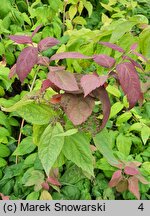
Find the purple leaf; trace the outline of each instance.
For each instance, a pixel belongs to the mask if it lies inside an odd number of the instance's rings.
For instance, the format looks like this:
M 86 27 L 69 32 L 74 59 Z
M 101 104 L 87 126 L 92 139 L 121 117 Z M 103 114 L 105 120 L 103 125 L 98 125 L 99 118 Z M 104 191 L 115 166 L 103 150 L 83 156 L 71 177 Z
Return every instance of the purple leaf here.
M 148 61 L 146 60 L 148 59 L 141 54 L 133 50 L 132 49 L 132 53 L 139 57 L 141 57 L 144 61 Z
M 42 26 L 42 24 L 38 26 L 37 26 L 33 32 L 31 36 L 32 37 L 37 33 Z
M 48 37 L 42 40 L 38 43 L 38 49 L 40 52 L 52 47 L 58 44 L 59 42 L 61 42 L 56 39 L 52 37 Z
M 134 66 L 139 68 L 143 71 L 144 71 L 143 67 L 138 63 L 128 56 L 123 56 L 123 59 L 126 59 L 130 61 Z
M 100 54 L 98 55 L 94 55 L 93 60 L 98 64 L 103 67 L 107 68 L 111 68 L 115 63 L 115 59 L 111 57 L 104 54 Z
M 119 46 L 118 45 L 107 42 L 98 42 L 101 44 L 110 48 L 119 52 L 120 52 L 124 53 L 125 51 Z
M 113 187 L 117 186 L 117 185 L 122 179 L 122 171 L 120 170 L 118 170 L 114 172 L 112 177 L 109 183 L 109 187 Z
M 11 79 L 16 73 L 16 64 L 14 64 L 13 67 L 11 67 L 9 74 L 9 79 Z
M 139 43 L 135 43 L 131 45 L 130 50 L 135 50 L 137 48 L 138 44 Z
M 95 97 L 100 100 L 102 104 L 103 116 L 102 125 L 101 123 L 100 129 L 103 129 L 105 126 L 109 118 L 110 112 L 111 107 L 109 97 L 107 92 L 104 87 L 105 86 L 102 86 L 98 88 L 92 92 Z
M 77 91 L 79 90 L 76 80 L 74 76 L 75 75 L 71 73 L 64 70 L 65 71 L 59 70 L 61 71 L 50 71 L 48 74 L 48 79 L 53 83 L 59 88 L 66 91 Z
M 44 92 L 47 88 L 51 87 L 54 91 L 58 92 L 60 89 L 56 86 L 48 79 L 44 80 L 42 83 L 41 92 Z
M 16 35 L 10 35 L 9 38 L 18 44 L 32 44 L 32 40 L 30 36 Z
M 109 72 L 108 76 L 111 77 L 116 78 L 114 79 L 118 80 L 118 74 L 116 72 L 112 71 L 110 72 Z
M 84 92 L 84 97 L 85 97 L 92 92 L 92 91 L 101 86 L 105 83 L 108 77 L 109 76 L 100 76 L 100 77 L 93 74 L 89 74 L 91 75 L 86 75 L 82 76 L 81 81 L 81 87 L 83 88 Z
M 49 66 L 50 61 L 48 57 L 43 56 L 39 56 L 38 59 L 37 65 L 38 63 L 38 65 Z
M 126 166 L 124 169 L 125 174 L 130 175 L 135 175 L 139 174 L 139 170 L 138 172 L 137 168 L 129 166 Z
M 58 53 L 53 55 L 50 59 L 50 61 L 64 59 L 68 58 L 79 59 L 90 59 L 93 57 L 87 56 L 86 56 L 78 52 L 61 52 L 63 53 Z
M 116 72 L 117 71 L 120 84 L 125 94 L 126 95 L 129 102 L 129 107 L 130 109 L 133 108 L 139 99 L 141 95 L 140 83 L 137 72 L 136 71 L 132 63 L 128 62 L 123 62 L 125 63 L 118 64 L 116 68 Z
M 31 70 L 38 61 L 38 49 L 34 47 L 30 47 L 32 46 L 28 47 L 25 47 L 27 48 L 23 49 L 19 56 L 17 60 L 16 67 L 16 72 L 21 82 L 25 81 L 24 80 L 27 76 Z
M 65 70 L 65 66 L 49 66 L 49 70 L 51 73 L 51 71 L 55 72 L 64 71 Z
M 139 188 L 138 184 L 138 180 L 136 176 L 133 176 L 129 178 L 128 181 L 129 186 L 128 187 L 129 190 L 139 201 L 140 197 Z
M 87 119 L 91 114 L 95 104 L 93 99 L 89 96 L 88 95 L 85 99 L 82 93 L 81 95 L 63 94 L 61 100 L 61 105 L 63 108 L 63 109 L 68 117 L 72 122 L 75 125 L 79 125 L 86 121 Z

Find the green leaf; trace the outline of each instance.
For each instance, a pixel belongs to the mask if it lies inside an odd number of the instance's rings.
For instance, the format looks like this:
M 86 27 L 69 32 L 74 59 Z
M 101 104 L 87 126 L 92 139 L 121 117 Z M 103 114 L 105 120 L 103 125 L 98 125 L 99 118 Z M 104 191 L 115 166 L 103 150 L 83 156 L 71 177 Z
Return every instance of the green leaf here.
M 63 185 L 66 184 L 75 184 L 80 181 L 80 180 L 85 178 L 85 176 L 84 176 L 82 171 L 81 168 L 78 167 L 74 164 L 71 166 L 67 169 L 66 169 L 65 173 L 61 176 L 60 181 Z
M 75 5 L 71 5 L 68 12 L 69 14 L 70 19 L 72 20 L 76 14 L 77 12 L 77 6 Z
M 20 162 L 20 163 L 13 165 L 9 165 L 11 166 L 6 167 L 5 172 L 5 174 L 3 178 L 0 182 L 0 184 L 4 184 L 2 183 L 9 179 L 15 177 L 13 176 L 18 176 L 22 174 L 24 172 L 23 167 L 23 162 Z
M 0 168 L 6 166 L 7 164 L 6 160 L 0 157 Z
M 36 191 L 40 190 L 42 187 L 41 185 L 44 181 L 44 176 L 43 172 L 38 170 L 34 170 L 33 168 L 29 168 L 24 174 L 22 178 L 22 183 L 26 186 L 36 186 L 34 187 L 35 191 Z
M 55 168 L 61 167 L 61 166 L 65 164 L 66 160 L 66 159 L 63 153 L 61 152 L 53 166 Z
M 126 112 L 122 114 L 117 118 L 116 124 L 118 127 L 121 123 L 126 122 L 132 117 L 132 115 L 130 111 L 129 111 L 127 112 Z
M 84 26 L 82 25 L 86 25 L 86 21 L 83 17 L 77 16 L 73 19 L 73 23 L 76 24 L 78 24 Z
M 12 83 L 12 82 L 9 78 L 8 80 L 9 70 L 10 72 L 9 68 L 1 66 L 0 67 L 0 81 L 1 79 L 4 84 L 7 91 L 10 87 Z
M 56 117 L 56 112 L 53 110 L 51 106 L 44 104 L 40 103 L 40 104 L 35 101 L 32 99 L 30 98 L 38 97 L 37 93 L 33 92 L 31 92 L 23 97 L 20 101 L 16 102 L 13 106 L 6 108 L 2 108 L 3 111 L 8 112 L 14 112 L 14 111 L 28 122 L 33 123 L 31 124 L 36 124 L 41 125 L 48 124 L 52 118 L 53 119 L 55 115 Z
M 113 104 L 112 108 L 111 106 L 110 118 L 114 117 L 114 116 L 120 112 L 123 108 L 124 107 L 122 103 L 120 102 L 115 102 L 117 103 Z
M 138 23 L 134 21 L 123 21 L 122 23 L 118 24 L 114 30 L 113 30 L 110 40 L 111 43 L 114 43 L 118 41 L 125 33 L 131 31 L 132 27 L 136 25 Z
M 31 21 L 29 17 L 26 13 L 22 13 L 22 16 L 24 20 L 27 24 L 31 26 L 31 24 L 32 26 Z
M 26 200 L 38 200 L 39 196 L 39 192 L 31 192 L 26 198 Z
M 9 149 L 6 145 L 0 144 L 0 157 L 8 157 L 10 154 L 11 153 Z
M 52 200 L 52 196 L 51 195 L 48 191 L 44 190 L 45 191 L 42 191 L 40 198 L 40 200 Z
M 121 93 L 118 89 L 117 87 L 110 85 L 109 84 L 106 88 L 107 91 L 111 94 L 117 97 L 118 98 L 122 97 L 121 96 Z
M 31 153 L 36 147 L 37 146 L 33 144 L 33 141 L 31 136 L 27 136 L 29 137 L 24 138 L 13 153 L 13 155 L 23 155 Z
M 22 107 L 31 103 L 33 103 L 33 100 L 29 99 L 28 100 L 26 96 L 22 98 L 22 99 L 11 106 L 6 108 L 7 107 L 3 108 L 2 106 L 2 111 L 9 112 L 13 112 L 17 110 L 22 108 Z
M 0 55 L 1 57 L 4 53 L 5 55 L 5 47 L 1 41 L 0 44 Z
M 44 131 L 40 139 L 40 142 L 38 148 L 38 154 L 41 161 L 44 169 L 47 175 L 49 175 L 49 172 L 52 167 L 56 161 L 63 147 L 64 143 L 64 137 L 60 137 L 54 136 L 60 133 L 64 133 L 63 128 L 60 124 L 61 123 L 56 123 L 56 124 L 54 127 L 50 125 L 48 125 L 46 129 Z
M 10 135 L 9 131 L 5 128 L 4 127 L 0 127 L 0 134 L 1 138 L 2 136 L 6 137 L 4 136 L 10 136 Z
M 59 135 L 55 135 L 55 137 L 60 137 L 62 136 L 67 137 L 65 136 L 70 136 L 77 133 L 78 131 L 78 129 L 70 129 L 66 131 L 66 132 L 58 134 Z
M 110 165 L 115 165 L 119 163 L 118 161 L 113 154 L 113 152 L 109 145 L 110 141 L 110 139 L 108 131 L 105 129 L 104 129 L 94 137 L 94 142 L 97 148 L 106 159 L 107 159 L 108 163 L 112 164 Z
M 110 6 L 110 5 L 102 3 L 100 3 L 102 6 L 103 7 L 108 11 L 112 12 L 113 11 L 113 7 Z
M 122 134 L 119 134 L 116 140 L 116 144 L 119 151 L 120 152 L 127 156 L 130 154 L 131 147 L 132 143 L 132 139 L 131 138 L 126 136 L 121 133 Z
M 143 127 L 143 124 L 138 122 L 133 124 L 132 124 L 130 128 L 129 127 L 129 131 L 133 131 L 134 130 L 140 132 Z
M 81 15 L 82 12 L 84 7 L 83 4 L 83 2 L 81 1 L 79 1 L 78 8 L 79 15 Z
M 115 168 L 110 165 L 105 158 L 103 158 L 99 159 L 96 163 L 96 168 L 103 170 L 111 171 L 115 171 Z
M 48 124 L 52 118 L 56 115 L 55 111 L 53 111 L 51 107 L 45 104 L 39 104 L 35 102 L 32 100 L 21 100 L 11 107 L 7 108 L 3 108 L 3 111 L 7 112 L 11 112 L 15 111 L 23 118 L 28 122 L 33 123 L 31 124 L 36 124 L 41 125 Z
M 90 175 L 94 176 L 93 167 L 93 161 L 92 154 L 90 148 L 90 142 L 87 136 L 88 135 L 86 135 L 82 133 L 77 133 L 71 136 L 65 137 L 65 142 L 63 148 L 63 152 L 65 156 L 68 160 L 70 160 L 83 170 L 90 174 Z
M 145 145 L 150 135 L 150 128 L 146 125 L 144 125 L 141 131 L 141 137 L 144 144 Z
M 33 138 L 33 143 L 38 146 L 39 144 L 40 138 L 46 127 L 46 125 L 35 125 L 34 123 L 33 128 L 33 136 L 32 134 Z
M 50 121 L 56 114 L 52 109 L 51 107 L 50 109 L 50 106 L 43 104 L 38 104 L 34 102 L 33 103 L 26 105 L 21 108 L 16 110 L 17 113 L 23 118 L 27 121 L 33 124 L 37 124 L 41 125 L 48 124 Z
M 37 153 L 33 153 L 31 154 L 25 158 L 24 163 L 25 166 L 32 166 L 34 163 L 36 159 L 37 155 Z
M 142 165 L 142 167 L 145 171 L 146 169 L 146 173 L 147 171 L 150 176 L 150 162 L 144 162 Z
M 90 3 L 92 2 L 86 1 L 84 2 L 84 6 L 88 12 L 89 18 L 92 14 L 93 8 L 93 5 Z
M 142 53 L 145 57 L 150 58 L 150 51 L 147 45 L 148 44 L 150 43 L 150 36 L 149 38 L 150 32 L 150 28 L 146 28 L 146 29 L 142 31 L 139 37 L 140 39 L 140 48 L 142 52 Z

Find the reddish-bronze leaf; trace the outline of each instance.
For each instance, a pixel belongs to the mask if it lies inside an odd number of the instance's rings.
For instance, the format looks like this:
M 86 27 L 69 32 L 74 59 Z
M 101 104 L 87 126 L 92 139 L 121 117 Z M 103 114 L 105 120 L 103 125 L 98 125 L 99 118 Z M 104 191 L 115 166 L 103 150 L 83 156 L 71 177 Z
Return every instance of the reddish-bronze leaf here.
M 75 125 L 79 125 L 86 121 L 87 119 L 91 114 L 95 104 L 94 99 L 89 96 L 88 95 L 85 99 L 82 93 L 81 95 L 63 94 L 61 100 L 61 105 L 63 108 L 65 112 L 68 117 L 72 122 Z
M 111 179 L 109 183 L 109 187 L 113 187 L 117 186 L 120 181 L 121 181 L 123 177 L 122 176 L 122 171 L 120 170 L 118 170 L 114 172 Z
M 9 38 L 18 44 L 31 44 L 32 42 L 32 40 L 30 36 L 16 35 L 10 35 Z
M 138 47 L 138 43 L 135 43 L 130 46 L 130 50 L 134 50 Z
M 133 162 L 128 162 L 127 161 L 126 166 L 135 167 L 133 168 L 138 167 L 142 164 L 142 163 L 138 161 L 131 161 Z
M 65 66 L 49 66 L 49 71 L 51 72 L 52 71 L 56 72 L 63 71 L 65 70 Z
M 94 61 L 101 66 L 107 68 L 112 68 L 110 67 L 114 66 L 115 62 L 115 59 L 111 57 L 104 54 L 100 54 L 98 55 L 94 55 L 93 58 Z
M 78 52 L 61 52 L 63 53 L 58 53 L 53 55 L 50 59 L 50 61 L 57 60 L 65 59 L 69 58 L 73 59 L 71 58 L 76 59 L 91 59 L 92 57 L 84 55 Z
M 142 66 L 137 62 L 133 60 L 133 59 L 128 56 L 125 56 L 124 54 L 123 59 L 126 59 L 130 61 L 134 66 L 139 68 L 143 71 L 144 70 Z
M 125 51 L 119 46 L 115 44 L 108 42 L 98 42 L 101 44 L 110 48 L 119 52 L 120 52 L 124 53 Z
M 56 86 L 48 79 L 44 80 L 42 83 L 41 92 L 44 92 L 47 88 L 51 87 L 54 91 L 58 92 L 60 89 Z
M 16 73 L 16 64 L 14 64 L 13 67 L 11 67 L 9 74 L 9 79 L 11 79 Z
M 133 50 L 132 49 L 132 53 L 139 57 L 140 57 L 145 61 L 147 61 L 147 58 L 142 55 L 142 54 L 137 52 Z
M 128 181 L 128 188 L 131 193 L 139 200 L 140 198 L 139 188 L 138 184 L 138 180 L 136 176 L 133 176 L 129 178 Z
M 38 61 L 38 49 L 34 47 L 29 46 L 31 47 L 26 47 L 20 54 L 17 60 L 16 67 L 16 72 L 21 82 L 25 81 L 24 80 L 27 76 L 31 70 Z
M 38 65 L 49 66 L 50 61 L 48 57 L 44 56 L 38 56 L 38 62 L 37 63 Z
M 149 182 L 140 174 L 138 175 L 136 175 L 136 177 L 141 183 L 146 184 L 150 184 L 150 182 Z
M 48 183 L 47 182 L 43 182 L 41 185 L 44 190 L 49 190 L 49 188 L 50 188 Z
M 81 87 L 83 88 L 84 92 L 84 97 L 85 97 L 92 92 L 92 91 L 101 86 L 104 85 L 104 84 L 106 81 L 108 77 L 109 76 L 100 76 L 100 77 L 93 74 L 89 74 L 91 75 L 83 75 L 81 79 Z
M 48 79 L 53 83 L 59 88 L 66 91 L 77 91 L 79 90 L 76 80 L 74 76 L 75 75 L 71 73 L 64 70 L 65 71 L 60 70 L 62 71 L 50 71 L 48 74 Z
M 125 166 L 124 170 L 125 174 L 130 175 L 135 175 L 139 174 L 139 172 L 136 167 L 130 166 Z
M 106 91 L 104 86 L 102 86 L 98 88 L 91 93 L 96 97 L 96 98 L 100 100 L 102 104 L 103 116 L 102 125 L 101 123 L 100 129 L 103 129 L 105 126 L 109 118 L 110 112 L 111 107 L 109 97 L 107 91 Z
M 60 94 L 56 94 L 55 96 L 54 94 L 50 100 L 51 103 L 53 104 L 57 104 L 61 102 L 61 99 L 62 95 Z
M 33 32 L 31 37 L 33 37 L 39 30 L 42 26 L 42 24 L 38 25 L 40 26 L 37 26 Z
M 48 37 L 42 40 L 38 43 L 38 49 L 40 52 L 52 47 L 58 44 L 60 41 L 52 37 Z
M 60 182 L 56 179 L 58 178 L 51 177 L 49 176 L 46 180 L 47 182 L 53 185 L 60 186 L 61 186 Z
M 128 188 L 128 180 L 124 178 L 120 181 L 119 182 L 116 186 L 116 190 L 121 193 L 127 190 Z
M 2 194 L 4 193 L 0 193 L 0 195 L 3 201 L 4 200 L 10 200 L 10 196 L 6 196 Z
M 128 62 L 124 62 L 117 65 L 116 69 L 118 76 L 120 84 L 125 94 L 126 95 L 129 102 L 129 107 L 130 109 L 134 107 L 134 106 L 137 102 L 139 99 L 141 95 L 140 83 L 137 72 L 136 71 L 132 63 Z

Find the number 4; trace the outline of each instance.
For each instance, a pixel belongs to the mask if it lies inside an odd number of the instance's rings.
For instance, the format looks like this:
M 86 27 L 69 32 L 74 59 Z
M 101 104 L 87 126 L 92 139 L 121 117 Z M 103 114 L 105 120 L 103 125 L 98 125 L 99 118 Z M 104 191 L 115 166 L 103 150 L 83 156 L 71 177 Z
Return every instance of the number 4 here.
M 141 203 L 138 208 L 139 210 L 143 211 L 144 210 L 143 203 Z

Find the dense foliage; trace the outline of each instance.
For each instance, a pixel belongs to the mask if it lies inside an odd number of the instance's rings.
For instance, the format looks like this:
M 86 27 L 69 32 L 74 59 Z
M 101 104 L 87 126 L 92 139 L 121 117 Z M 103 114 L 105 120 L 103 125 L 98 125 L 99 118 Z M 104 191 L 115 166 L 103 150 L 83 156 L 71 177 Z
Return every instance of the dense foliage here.
M 150 199 L 150 179 L 150 100 L 149 96 L 150 80 L 149 72 L 150 68 L 150 58 L 149 41 L 150 29 L 149 25 L 150 13 L 147 1 L 109 0 L 98 1 L 80 0 L 42 0 L 31 1 L 21 0 L 7 0 L 1 2 L 0 13 L 0 108 L 0 195 L 2 199 L 24 199 L 28 200 L 47 199 L 67 199 L 72 200 L 111 199 Z

